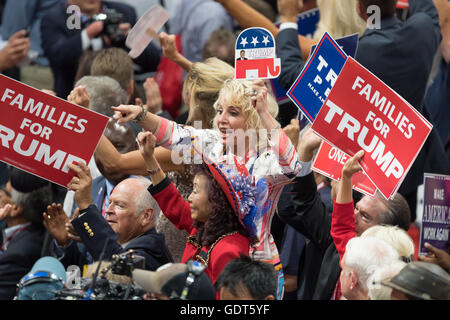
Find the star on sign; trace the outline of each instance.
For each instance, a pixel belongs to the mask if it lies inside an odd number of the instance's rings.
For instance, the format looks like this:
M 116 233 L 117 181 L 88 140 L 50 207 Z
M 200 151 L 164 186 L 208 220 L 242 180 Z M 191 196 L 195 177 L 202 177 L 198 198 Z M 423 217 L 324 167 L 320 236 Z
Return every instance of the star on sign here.
M 268 36 L 263 36 L 263 39 L 262 44 L 263 42 L 266 47 L 267 45 L 270 41 L 269 39 L 268 41 Z
M 246 39 L 248 38 L 244 37 L 246 38 L 243 37 L 240 43 L 244 48 L 246 44 L 248 44 L 247 40 Z
M 260 43 L 259 42 L 257 39 L 257 37 L 252 37 L 252 40 L 251 42 L 256 48 L 256 44 Z

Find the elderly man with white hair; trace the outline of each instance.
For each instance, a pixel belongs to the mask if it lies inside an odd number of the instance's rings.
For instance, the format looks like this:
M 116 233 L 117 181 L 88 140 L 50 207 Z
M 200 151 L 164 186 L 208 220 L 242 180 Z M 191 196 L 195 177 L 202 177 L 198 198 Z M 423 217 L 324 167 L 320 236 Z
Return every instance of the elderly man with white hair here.
M 133 249 L 136 255 L 143 257 L 145 261 L 145 270 L 155 270 L 162 265 L 173 261 L 166 245 L 164 235 L 156 232 L 155 227 L 157 218 L 160 212 L 159 206 L 147 191 L 150 181 L 144 177 L 128 178 L 119 183 L 113 190 L 109 198 L 109 203 L 105 211 L 105 218 L 94 203 L 91 192 L 91 186 L 92 180 L 89 169 L 85 164 L 69 165 L 76 174 L 68 184 L 69 190 L 75 191 L 75 199 L 80 210 L 78 215 L 69 222 L 61 207 L 54 204 L 48 208 L 44 218 L 47 228 L 58 219 L 62 219 L 69 231 L 59 236 L 56 232 L 51 232 L 60 245 L 68 244 L 72 240 L 82 241 L 95 261 L 100 259 L 102 254 L 104 259 L 109 259 L 115 254 L 119 254 Z
M 343 297 L 348 300 L 366 300 L 370 299 L 369 294 L 369 280 L 376 270 L 384 266 L 389 265 L 398 260 L 398 253 L 394 248 L 382 240 L 371 237 L 354 237 L 346 244 L 346 251 L 341 262 L 341 269 L 340 282 Z

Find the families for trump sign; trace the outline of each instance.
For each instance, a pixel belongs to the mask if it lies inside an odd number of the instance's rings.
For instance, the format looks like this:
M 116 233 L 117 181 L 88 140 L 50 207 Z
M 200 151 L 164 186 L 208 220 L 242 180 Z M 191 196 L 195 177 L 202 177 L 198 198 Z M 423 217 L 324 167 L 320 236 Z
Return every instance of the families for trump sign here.
M 425 141 L 432 128 L 431 124 L 405 100 L 352 58 L 349 56 L 342 70 L 313 124 L 312 129 L 324 139 L 344 152 L 352 156 L 360 150 L 364 150 L 365 154 L 361 161 L 361 166 L 366 174 L 386 198 L 390 198 L 397 190 Z
M 0 75 L 0 106 L 2 113 L 0 121 L 0 160 L 18 168 L 51 181 L 65 187 L 75 174 L 68 169 L 68 164 L 79 162 L 88 163 L 95 149 L 109 118 L 105 116 L 45 93 L 4 76 Z

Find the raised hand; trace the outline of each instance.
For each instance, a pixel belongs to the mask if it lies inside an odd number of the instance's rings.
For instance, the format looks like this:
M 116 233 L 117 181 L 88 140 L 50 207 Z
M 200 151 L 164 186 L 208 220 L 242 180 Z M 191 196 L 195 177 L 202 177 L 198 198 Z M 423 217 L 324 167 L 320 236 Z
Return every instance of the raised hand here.
M 82 240 L 78 235 L 76 231 L 71 222 L 79 216 L 79 208 L 77 208 L 74 212 L 73 216 L 71 220 L 65 224 L 65 226 L 68 236 L 69 239 L 74 241 L 81 242 L 82 242 Z
M 115 112 L 113 118 L 113 119 L 117 121 L 117 123 L 122 124 L 127 122 L 133 120 L 141 113 L 142 109 L 140 106 L 134 105 L 120 105 L 117 107 L 111 107 Z
M 64 246 L 68 244 L 70 240 L 68 236 L 68 232 L 66 230 L 65 225 L 70 221 L 63 209 L 61 204 L 52 203 L 51 205 L 47 206 L 47 212 L 43 212 L 43 221 L 44 225 L 50 234 L 57 242 L 60 246 Z
M 12 211 L 12 205 L 10 204 L 6 204 L 1 208 L 0 209 L 0 220 L 2 220 L 10 216 L 10 215 Z
M 433 263 L 438 265 L 448 272 L 450 272 L 450 257 L 449 253 L 448 253 L 443 250 L 437 248 L 428 243 L 423 244 L 428 251 L 429 252 L 425 255 L 420 255 L 419 254 L 418 259 L 425 262 Z
M 300 161 L 307 162 L 311 161 L 313 159 L 315 150 L 318 149 L 322 141 L 322 139 L 317 135 L 314 132 L 310 127 L 303 133 L 302 137 L 298 140 L 297 150 L 298 156 Z
M 353 175 L 354 174 L 362 170 L 362 168 L 358 161 L 364 156 L 364 152 L 365 151 L 361 150 L 354 155 L 354 156 L 347 160 L 347 161 L 344 165 L 342 171 L 342 178 L 346 178 L 351 179 Z
M 160 43 L 162 50 L 163 55 L 167 58 L 173 61 L 175 61 L 178 57 L 179 53 L 176 46 L 176 36 L 174 35 L 170 35 L 162 31 L 159 35 L 158 39 Z
M 19 30 L 12 35 L 8 40 L 6 45 L 0 52 L 0 70 L 3 70 L 11 68 L 15 66 L 21 62 L 27 54 L 31 46 L 29 38 L 25 37 L 26 31 L 24 30 Z
M 74 197 L 77 204 L 80 209 L 86 209 L 89 205 L 93 203 L 91 192 L 92 180 L 89 167 L 82 163 L 77 164 L 68 164 L 68 168 L 75 172 L 76 174 L 71 180 L 68 185 L 69 190 L 75 191 L 75 195 Z
M 145 160 L 149 159 L 154 156 L 154 151 L 156 144 L 156 138 L 152 133 L 147 131 L 148 132 L 140 132 L 137 137 L 138 145 L 139 143 L 139 149 L 142 155 Z
M 67 99 L 67 101 L 71 102 L 71 103 L 79 105 L 89 109 L 90 107 L 90 98 L 85 85 L 81 86 L 78 86 L 73 89 L 70 93 Z
M 299 121 L 296 119 L 292 119 L 290 123 L 285 127 L 283 129 L 286 134 L 290 139 L 291 141 L 294 146 L 298 144 L 300 129 Z
M 153 78 L 147 78 L 144 83 L 143 86 L 145 92 L 147 109 L 152 113 L 155 114 L 163 109 L 162 108 L 163 103 L 161 94 L 159 86 Z
M 300 11 L 303 6 L 303 1 L 301 0 L 278 0 L 277 2 L 277 6 L 279 14 L 280 14 L 281 22 L 297 22 L 297 16 L 300 12 Z

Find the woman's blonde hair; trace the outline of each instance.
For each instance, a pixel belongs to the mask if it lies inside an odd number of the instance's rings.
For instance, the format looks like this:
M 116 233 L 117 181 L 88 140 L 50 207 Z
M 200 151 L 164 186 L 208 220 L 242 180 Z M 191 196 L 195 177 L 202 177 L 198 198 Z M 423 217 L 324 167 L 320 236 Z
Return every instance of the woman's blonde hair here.
M 320 11 L 320 18 L 315 32 L 313 38 L 319 40 L 323 35 L 326 30 L 334 39 L 357 33 L 361 36 L 366 29 L 366 23 L 359 15 L 355 0 L 317 0 L 317 5 Z
M 374 237 L 383 240 L 395 248 L 399 255 L 400 259 L 406 262 L 410 262 L 413 261 L 414 255 L 414 245 L 413 241 L 406 231 L 396 226 L 386 225 L 377 225 L 369 228 L 362 233 L 360 237 Z
M 212 127 L 212 123 L 216 112 L 213 106 L 218 97 L 220 89 L 226 80 L 234 78 L 235 73 L 233 67 L 219 59 L 214 57 L 206 59 L 204 62 L 197 62 L 193 64 L 191 69 L 186 76 L 183 87 L 182 95 L 185 101 L 189 100 L 191 102 L 189 108 L 189 115 L 186 124 L 193 125 L 195 121 L 202 121 L 202 128 L 207 129 Z
M 220 102 L 226 101 L 228 105 L 236 106 L 240 108 L 246 120 L 246 126 L 245 130 L 251 129 L 255 129 L 258 139 L 257 148 L 268 142 L 266 137 L 259 136 L 258 131 L 265 128 L 260 117 L 252 103 L 253 90 L 251 81 L 243 80 L 230 79 L 225 81 L 221 90 L 220 90 L 218 99 L 214 104 L 215 111 L 218 110 Z M 270 114 L 275 118 L 278 116 L 278 105 L 274 97 L 268 92 L 267 96 L 268 108 Z M 214 121 L 213 127 L 217 130 L 217 125 Z

